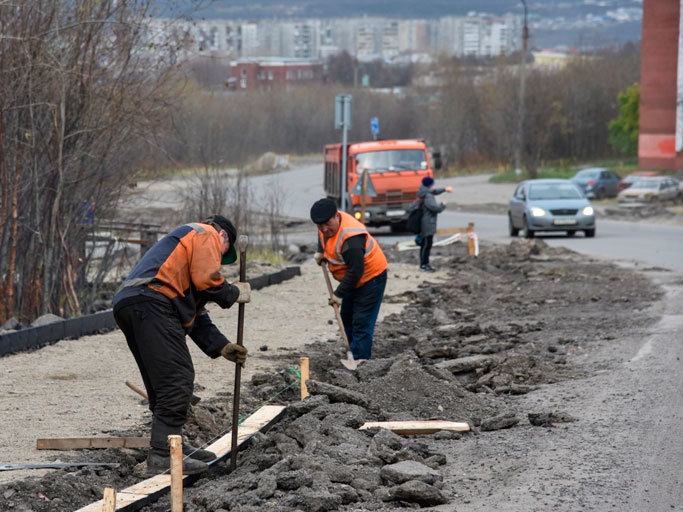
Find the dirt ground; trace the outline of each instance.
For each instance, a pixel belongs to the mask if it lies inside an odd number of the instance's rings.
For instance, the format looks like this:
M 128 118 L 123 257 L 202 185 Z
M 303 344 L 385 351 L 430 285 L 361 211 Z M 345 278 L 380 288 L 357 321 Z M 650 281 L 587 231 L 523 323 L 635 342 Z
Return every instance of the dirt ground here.
M 643 275 L 563 249 L 550 248 L 541 240 L 519 240 L 503 246 L 482 245 L 479 258 L 468 257 L 462 245 L 436 249 L 433 263 L 441 270 L 433 275 L 418 272 L 415 252 L 398 255 L 386 248 L 391 261 L 387 290 L 376 332 L 373 358 L 351 373 L 341 370 L 338 360 L 344 356 L 319 270 L 309 259 L 301 266 L 302 276 L 253 293 L 247 312 L 244 340 L 251 354 L 243 375 L 242 415 L 268 402 L 288 404 L 287 416 L 240 454 L 237 470 L 232 475 L 222 463 L 185 491 L 185 511 L 281 511 L 378 510 L 429 507 L 453 511 L 505 483 L 520 454 L 533 448 L 536 438 L 558 436 L 580 422 L 581 411 L 566 409 L 561 398 L 577 381 L 605 370 L 610 364 L 590 356 L 597 348 L 644 330 L 656 320 L 649 307 L 663 295 Z M 120 331 L 73 340 L 0 359 L 0 406 L 3 434 L 0 443 L 3 463 L 32 463 L 52 460 L 118 462 L 118 468 L 0 472 L 0 511 L 71 511 L 101 498 L 104 486 L 126 487 L 140 480 L 131 471 L 146 456 L 142 450 L 36 451 L 35 438 L 148 433 L 150 416 L 143 401 L 122 383 L 127 379 L 139 384 L 138 374 Z M 201 445 L 230 429 L 233 377 L 231 365 L 221 360 L 211 361 L 193 347 L 199 405 L 194 406 L 186 434 Z M 442 419 L 469 422 L 472 432 L 400 437 L 384 429 L 358 431 L 362 422 L 389 420 Z M 298 380 L 292 368 L 304 354 L 311 359 L 310 399 L 299 401 Z M 211 309 L 212 318 L 226 334 L 236 332 L 236 311 Z M 169 510 L 168 500 L 163 498 L 143 511 Z M 581 492 L 569 484 L 563 490 L 569 502 Z M 484 455 L 491 468 L 476 463 Z

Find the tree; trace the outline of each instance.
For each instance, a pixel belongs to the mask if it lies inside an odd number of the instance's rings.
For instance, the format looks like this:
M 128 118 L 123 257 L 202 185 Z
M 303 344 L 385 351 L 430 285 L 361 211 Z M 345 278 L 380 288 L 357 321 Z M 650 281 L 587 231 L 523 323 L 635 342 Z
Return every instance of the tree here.
M 635 83 L 618 95 L 619 111 L 619 116 L 609 122 L 610 144 L 618 150 L 623 156 L 636 156 L 638 147 L 639 121 L 639 105 L 640 97 L 639 84 Z
M 87 280 L 90 262 L 84 251 L 86 239 L 92 232 L 91 216 L 95 207 L 98 218 L 111 214 L 127 182 L 134 173 L 138 156 L 144 146 L 156 144 L 156 135 L 167 114 L 168 92 L 165 86 L 170 75 L 163 47 L 153 48 L 147 37 L 148 0 L 31 0 L 10 3 L 0 0 L 0 148 L 0 294 L 0 319 L 13 315 L 29 319 L 48 312 L 69 316 L 81 313 L 92 301 Z

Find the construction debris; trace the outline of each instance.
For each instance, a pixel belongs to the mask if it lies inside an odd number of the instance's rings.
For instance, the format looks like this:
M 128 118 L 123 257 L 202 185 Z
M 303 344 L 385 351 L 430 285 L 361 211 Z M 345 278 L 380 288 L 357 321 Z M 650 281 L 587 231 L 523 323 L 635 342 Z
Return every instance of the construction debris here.
M 288 405 L 285 415 L 266 433 L 255 433 L 243 451 L 237 469 L 228 475 L 224 463 L 216 465 L 184 493 L 187 512 L 252 511 L 275 509 L 282 511 L 382 510 L 445 505 L 454 509 L 474 494 L 486 492 L 511 474 L 491 470 L 487 484 L 469 478 L 465 468 L 481 464 L 476 458 L 490 453 L 489 461 L 512 457 L 530 447 L 533 435 L 551 436 L 566 428 L 579 428 L 568 422 L 560 429 L 534 429 L 534 423 L 552 424 L 570 415 L 538 416 L 541 404 L 524 400 L 529 392 L 539 399 L 545 387 L 590 375 L 596 368 L 585 363 L 585 351 L 652 321 L 646 306 L 662 295 L 660 291 L 640 275 L 604 262 L 594 262 L 568 250 L 550 248 L 541 240 L 516 242 L 506 246 L 483 248 L 478 258 L 449 253 L 452 247 L 434 251 L 434 262 L 449 272 L 446 281 L 431 277 L 413 290 L 385 298 L 385 303 L 406 305 L 400 314 L 390 315 L 376 326 L 373 359 L 362 363 L 353 373 L 338 367 L 345 350 L 337 340 L 315 342 L 300 350 L 271 355 L 283 364 L 280 370 L 255 375 L 242 392 L 243 411 L 257 410 L 267 398 Z M 92 460 L 121 464 L 120 469 L 89 468 L 30 481 L 15 482 L 0 487 L 0 510 L 73 510 L 101 499 L 104 486 L 126 489 L 138 483 L 131 469 L 144 459 L 145 451 L 126 448 L 92 451 Z M 206 398 L 191 410 L 187 434 L 190 439 L 209 439 L 229 425 L 232 412 L 224 406 L 226 397 Z M 438 431 L 431 434 L 401 435 L 381 427 L 360 429 L 369 422 L 425 422 L 452 419 L 470 425 L 471 431 Z M 287 367 L 297 365 L 301 356 L 310 358 L 309 397 L 301 401 L 298 376 Z M 149 512 L 170 509 L 167 496 L 141 510 Z M 476 456 L 463 460 L 465 446 Z M 515 439 L 515 453 L 510 453 L 510 439 Z M 401 258 L 418 256 L 408 250 Z

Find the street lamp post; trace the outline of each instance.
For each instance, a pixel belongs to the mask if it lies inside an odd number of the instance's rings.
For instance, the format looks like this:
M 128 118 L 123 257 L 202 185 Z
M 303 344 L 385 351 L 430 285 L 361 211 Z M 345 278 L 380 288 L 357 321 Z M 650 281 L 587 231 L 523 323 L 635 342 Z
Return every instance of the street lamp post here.
M 524 142 L 524 137 L 523 130 L 525 111 L 525 64 L 527 52 L 529 34 L 527 20 L 527 6 L 525 0 L 521 0 L 524 8 L 524 23 L 522 35 L 522 45 L 520 71 L 520 86 L 519 91 L 518 114 L 517 139 L 515 158 L 515 171 L 517 175 L 522 175 L 522 149 Z

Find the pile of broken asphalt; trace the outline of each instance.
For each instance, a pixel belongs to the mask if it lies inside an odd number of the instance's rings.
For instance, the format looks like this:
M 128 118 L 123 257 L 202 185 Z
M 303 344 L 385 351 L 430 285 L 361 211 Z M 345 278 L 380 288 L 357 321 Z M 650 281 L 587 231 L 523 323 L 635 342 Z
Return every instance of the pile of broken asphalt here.
M 225 464 L 217 464 L 184 492 L 186 512 L 261 511 L 385 510 L 426 507 L 448 503 L 455 507 L 459 498 L 452 480 L 453 446 L 470 436 L 486 436 L 488 431 L 530 425 L 548 427 L 575 419 L 563 410 L 524 410 L 515 398 L 548 385 L 588 375 L 592 369 L 578 357 L 599 340 L 613 340 L 631 327 L 651 320 L 643 309 L 662 295 L 643 276 L 608 263 L 590 260 L 566 249 L 551 248 L 541 240 L 519 240 L 505 246 L 485 247 L 477 259 L 459 254 L 443 257 L 440 266 L 449 268 L 446 282 L 425 282 L 413 291 L 384 299 L 407 304 L 401 314 L 388 316 L 377 326 L 372 360 L 361 363 L 355 373 L 344 370 L 338 362 L 345 356 L 338 340 L 314 343 L 299 352 L 271 356 L 282 360 L 281 371 L 257 375 L 243 387 L 240 415 L 245 415 L 268 402 L 288 405 L 285 416 L 267 432 L 256 434 L 239 456 L 237 469 L 231 474 Z M 0 510 L 17 511 L 75 510 L 101 498 L 105 487 L 125 488 L 138 482 L 133 470 L 145 457 L 145 450 L 110 449 L 87 452 L 87 460 L 120 463 L 119 467 L 57 470 L 42 478 L 29 479 L 0 486 Z M 186 436 L 198 444 L 207 443 L 231 428 L 230 394 L 192 406 Z M 417 420 L 440 419 L 468 422 L 470 432 L 441 432 L 427 436 L 399 436 L 386 429 L 358 430 L 367 421 Z M 310 397 L 300 402 L 298 376 L 294 368 L 300 355 L 311 359 Z M 140 510 L 163 511 L 171 509 L 167 497 Z M 149 426 L 141 426 L 139 432 L 113 433 L 117 435 L 146 435 Z

